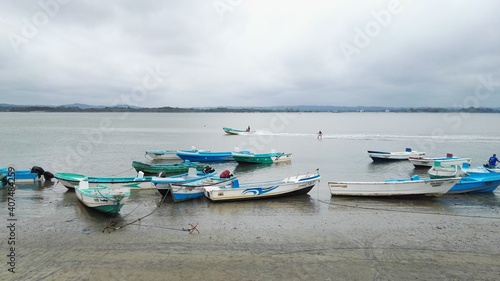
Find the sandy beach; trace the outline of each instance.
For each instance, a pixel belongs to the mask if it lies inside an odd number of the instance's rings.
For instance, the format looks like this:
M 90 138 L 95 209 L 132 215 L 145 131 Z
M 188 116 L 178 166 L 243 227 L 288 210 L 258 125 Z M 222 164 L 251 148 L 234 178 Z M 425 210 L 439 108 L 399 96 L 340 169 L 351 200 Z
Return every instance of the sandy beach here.
M 436 209 L 432 202 L 417 200 L 381 201 L 319 200 L 309 195 L 291 200 L 212 204 L 201 199 L 176 205 L 166 201 L 150 216 L 118 230 L 102 231 L 113 221 L 117 227 L 146 215 L 155 209 L 155 199 L 142 204 L 127 216 L 106 217 L 87 209 L 77 201 L 72 201 L 73 193 L 64 193 L 62 198 L 40 199 L 48 215 L 23 215 L 19 214 L 16 273 L 3 272 L 1 280 L 496 280 L 500 271 L 500 247 L 498 242 L 500 226 L 498 209 L 491 208 L 489 213 L 466 210 L 462 213 L 450 212 L 445 204 Z M 451 205 L 467 208 L 460 203 L 466 198 L 458 196 L 449 199 Z M 155 198 L 151 191 L 141 191 L 138 199 Z M 55 220 L 50 212 L 68 213 Z M 489 200 L 498 200 L 492 193 Z M 6 248 L 6 241 L 2 241 L 2 249 Z

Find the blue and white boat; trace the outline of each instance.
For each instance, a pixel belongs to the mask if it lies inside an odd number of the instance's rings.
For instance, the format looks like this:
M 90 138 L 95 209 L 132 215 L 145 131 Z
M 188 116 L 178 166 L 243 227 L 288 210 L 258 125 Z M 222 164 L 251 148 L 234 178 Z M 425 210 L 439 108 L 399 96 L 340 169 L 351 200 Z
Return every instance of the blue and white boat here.
M 452 187 L 447 193 L 448 194 L 471 193 L 480 193 L 493 192 L 500 184 L 500 173 L 488 172 L 489 173 L 479 172 L 473 172 L 471 173 L 467 172 L 467 175 L 461 178 L 461 180 Z
M 174 201 L 177 202 L 185 201 L 205 196 L 204 195 L 205 189 L 215 185 L 219 185 L 236 179 L 237 178 L 228 171 L 230 170 L 225 170 L 219 175 L 215 175 L 204 178 L 198 180 L 181 183 L 172 183 L 170 192 Z
M 234 161 L 233 154 L 232 156 L 232 151 L 214 151 L 204 150 L 193 149 L 189 150 L 177 150 L 177 154 L 180 158 L 184 160 L 188 160 L 192 162 L 217 162 Z
M 101 184 L 91 187 L 86 180 L 82 180 L 75 188 L 75 192 L 77 197 L 84 205 L 88 207 L 104 213 L 115 214 L 119 213 L 119 212 L 130 196 L 130 188 L 111 188 L 105 185 Z
M 370 158 L 371 157 L 374 162 L 389 161 L 393 161 L 408 160 L 410 156 L 411 157 L 420 157 L 426 154 L 424 153 L 426 152 L 421 152 L 415 151 L 410 148 L 406 148 L 405 151 L 396 152 L 378 151 L 372 150 L 368 150 L 368 154 Z
M 114 188 L 121 187 L 125 187 L 133 189 L 154 189 L 151 183 L 152 176 L 144 176 L 143 172 L 139 171 L 137 175 L 138 176 L 115 177 L 85 176 L 87 175 L 72 173 L 63 173 L 59 172 L 55 174 L 55 178 L 68 189 L 74 189 L 78 185 L 80 181 L 85 180 L 92 186 L 96 186 L 99 184 L 103 184 L 109 187 Z
M 289 177 L 281 180 L 277 180 L 261 182 L 252 182 L 240 184 L 237 179 L 232 180 L 230 184 L 222 185 L 215 185 L 205 188 L 205 197 L 214 202 L 227 201 L 250 200 L 282 197 L 305 194 L 306 194 L 320 181 L 320 175 L 318 169 L 313 173 L 307 173 Z
M 33 184 L 41 180 L 46 180 L 50 181 L 54 176 L 53 174 L 49 172 L 38 166 L 34 166 L 29 170 L 20 170 L 14 169 L 9 172 L 9 168 L 0 167 L 0 175 L 4 175 L 0 177 L 0 188 L 6 185 L 9 178 L 12 178 L 16 184 Z
M 181 184 L 193 181 L 196 181 L 217 175 L 211 167 L 207 166 L 202 171 L 198 171 L 194 168 L 189 168 L 188 173 L 185 173 L 167 177 L 153 177 L 151 180 L 152 185 L 159 191 L 162 196 L 167 196 L 170 192 L 173 184 Z
M 470 166 L 471 160 L 471 158 L 467 158 L 457 157 L 453 156 L 453 154 L 447 154 L 446 157 L 431 157 L 415 156 L 411 156 L 410 155 L 409 160 L 416 168 L 421 167 L 431 167 L 436 164 L 434 163 L 439 161 L 441 166 L 461 165 L 464 163 L 468 163 Z

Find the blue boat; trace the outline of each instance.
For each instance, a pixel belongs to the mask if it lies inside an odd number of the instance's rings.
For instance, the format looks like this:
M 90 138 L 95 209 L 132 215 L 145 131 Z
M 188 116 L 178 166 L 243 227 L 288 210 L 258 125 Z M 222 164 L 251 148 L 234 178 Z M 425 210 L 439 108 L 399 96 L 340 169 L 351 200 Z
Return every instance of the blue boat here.
M 449 190 L 447 194 L 472 193 L 478 193 L 493 192 L 500 184 L 500 173 L 495 173 L 491 172 L 487 173 L 479 173 L 468 173 L 468 175 L 464 177 Z
M 47 180 L 51 180 L 54 176 L 51 172 L 46 171 L 42 168 L 37 166 L 33 166 L 30 170 L 14 170 L 9 173 L 9 169 L 4 167 L 0 167 L 0 187 L 6 186 L 9 178 L 12 178 L 15 183 L 20 184 L 33 184 L 37 181 L 43 179 Z
M 173 184 L 183 184 L 188 182 L 199 181 L 199 180 L 214 176 L 216 175 L 215 171 L 210 166 L 206 166 L 202 171 L 198 171 L 194 168 L 189 169 L 188 173 L 185 173 L 167 177 L 163 177 L 161 176 L 157 177 L 153 177 L 151 180 L 152 185 L 159 191 L 162 196 L 165 196 L 169 194 L 171 190 Z
M 217 162 L 234 161 L 234 159 L 231 151 L 212 151 L 192 149 L 190 150 L 181 150 L 177 151 L 177 154 L 181 159 L 196 162 Z
M 173 183 L 170 190 L 173 200 L 177 202 L 185 201 L 205 196 L 204 195 L 205 189 L 211 186 L 222 184 L 229 182 L 237 178 L 231 174 L 229 170 L 225 170 L 219 175 L 214 175 L 204 178 L 198 180 L 181 183 Z

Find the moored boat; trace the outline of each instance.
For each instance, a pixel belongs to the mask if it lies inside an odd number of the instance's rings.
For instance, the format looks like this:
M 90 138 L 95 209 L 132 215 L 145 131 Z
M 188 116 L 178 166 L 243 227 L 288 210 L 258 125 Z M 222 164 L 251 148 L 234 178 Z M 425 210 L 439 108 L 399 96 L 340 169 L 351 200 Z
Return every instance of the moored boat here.
M 461 178 L 447 178 L 439 179 L 421 178 L 417 176 L 414 176 L 408 179 L 392 179 L 380 182 L 359 182 L 337 181 L 330 181 L 328 184 L 332 196 L 380 196 L 386 197 L 399 196 L 431 196 L 438 197 L 448 192 Z
M 172 183 L 170 192 L 174 201 L 176 202 L 185 201 L 205 196 L 204 195 L 205 189 L 215 185 L 219 185 L 236 179 L 236 177 L 231 174 L 229 170 L 225 170 L 219 175 L 214 175 L 204 178 L 198 180 L 181 183 Z
M 215 171 L 209 166 L 205 166 L 204 171 L 198 171 L 194 168 L 189 169 L 188 173 L 185 173 L 167 177 L 161 176 L 157 177 L 153 177 L 151 181 L 153 186 L 159 191 L 162 196 L 165 196 L 169 194 L 171 190 L 172 184 L 182 184 L 207 178 L 216 175 Z
M 170 174 L 177 174 L 184 173 L 188 172 L 189 168 L 194 168 L 199 171 L 203 170 L 206 165 L 198 162 L 192 162 L 188 160 L 178 163 L 151 164 L 137 161 L 132 161 L 132 165 L 137 172 L 141 171 L 148 175 L 156 175 L 162 172 Z
M 461 178 L 448 192 L 448 194 L 473 193 L 482 193 L 493 192 L 500 184 L 500 173 L 486 172 L 488 173 L 476 172 L 478 173 L 472 172 L 474 173 L 467 173 L 467 175 Z
M 106 177 L 86 176 L 82 174 L 70 173 L 56 173 L 55 178 L 68 189 L 72 189 L 79 184 L 80 180 L 86 180 L 91 186 L 95 186 L 99 184 L 104 184 L 112 188 L 121 187 L 125 187 L 133 189 L 154 189 L 154 186 L 151 185 L 152 176 L 144 176 L 144 173 L 140 171 L 137 176 L 127 177 Z
M 13 178 L 11 179 L 17 184 L 33 184 L 39 181 L 43 180 L 50 181 L 55 176 L 50 172 L 46 171 L 42 168 L 38 166 L 34 166 L 28 170 L 20 170 L 12 168 L 11 169 L 3 167 L 0 167 L 0 175 L 4 174 L 2 182 L 0 180 L 0 187 L 5 186 L 9 178 Z
M 204 150 L 193 149 L 189 150 L 181 150 L 177 151 L 177 154 L 181 159 L 186 160 L 198 162 L 217 162 L 234 161 L 231 151 L 212 151 Z
M 145 153 L 145 157 L 150 159 L 153 160 L 177 160 L 181 159 L 177 156 L 177 150 L 147 150 Z
M 90 187 L 87 181 L 83 180 L 75 187 L 75 192 L 78 198 L 84 205 L 88 207 L 104 213 L 116 214 L 120 211 L 123 206 L 127 201 L 130 195 L 130 188 L 111 188 L 107 186 L 102 184 L 92 187 Z
M 397 152 L 376 151 L 372 150 L 368 150 L 368 154 L 372 159 L 372 160 L 376 162 L 381 161 L 389 161 L 408 160 L 410 156 L 411 157 L 416 157 L 425 155 L 425 152 L 421 152 L 415 151 L 410 148 L 406 148 L 405 151 Z
M 232 155 L 235 161 L 239 163 L 265 164 L 278 163 L 283 162 L 287 162 L 291 161 L 292 154 L 290 153 L 279 152 L 261 153 L 254 153 L 247 151 L 240 152 L 232 152 Z
M 241 183 L 236 179 L 232 180 L 230 184 L 222 185 L 217 185 L 206 187 L 204 193 L 206 198 L 214 202 L 229 201 L 250 200 L 272 198 L 283 197 L 303 194 L 307 194 L 320 180 L 320 175 L 318 169 L 313 173 L 306 173 L 288 177 L 284 179 L 260 182 L 255 182 Z
M 468 163 L 470 166 L 471 160 L 471 158 L 454 157 L 453 154 L 447 154 L 447 156 L 445 157 L 435 157 L 411 156 L 410 155 L 409 160 L 416 168 L 421 167 L 431 167 L 433 166 L 435 161 L 440 161 L 444 167 L 445 164 L 449 166 L 454 165 L 461 165 L 464 163 Z

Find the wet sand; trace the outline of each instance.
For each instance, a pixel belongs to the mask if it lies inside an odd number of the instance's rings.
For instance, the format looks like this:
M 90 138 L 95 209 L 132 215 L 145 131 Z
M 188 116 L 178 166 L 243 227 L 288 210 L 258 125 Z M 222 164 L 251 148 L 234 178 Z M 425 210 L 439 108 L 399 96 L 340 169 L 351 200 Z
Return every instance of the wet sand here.
M 105 216 L 86 208 L 75 199 L 74 193 L 58 187 L 36 193 L 20 190 L 17 194 L 20 204 L 18 213 L 16 274 L 8 273 L 5 264 L 0 280 L 496 280 L 500 271 L 500 221 L 497 196 L 467 198 L 458 196 L 429 200 L 402 200 L 318 199 L 315 194 L 281 200 L 227 203 L 211 203 L 203 199 L 180 203 L 165 202 L 154 212 L 160 196 L 154 191 L 137 191 L 118 217 Z M 154 213 L 138 222 L 118 230 L 103 231 L 112 220 L 119 226 L 153 212 Z M 189 234 L 190 224 L 197 225 L 197 230 Z M 8 248 L 4 238 L 1 242 L 2 249 Z

